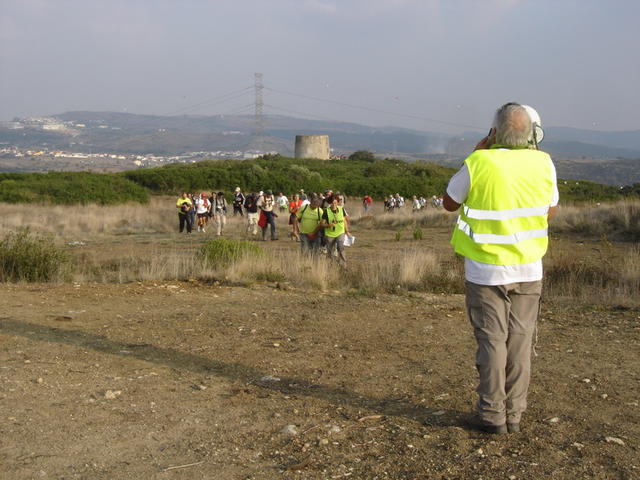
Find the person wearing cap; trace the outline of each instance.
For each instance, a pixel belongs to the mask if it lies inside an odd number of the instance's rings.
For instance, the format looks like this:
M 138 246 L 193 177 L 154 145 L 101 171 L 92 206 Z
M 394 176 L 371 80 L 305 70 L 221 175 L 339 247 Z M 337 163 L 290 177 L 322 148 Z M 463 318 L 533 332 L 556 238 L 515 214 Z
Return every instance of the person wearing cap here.
M 489 135 L 481 140 L 461 168 L 450 180 L 443 198 L 444 209 L 454 212 L 461 207 L 451 241 L 456 252 L 465 258 L 465 291 L 467 311 L 477 344 L 476 365 L 479 374 L 478 397 L 475 414 L 467 419 L 469 426 L 480 431 L 497 434 L 519 432 L 521 417 L 527 406 L 527 395 L 530 378 L 532 346 L 540 303 L 543 273 L 541 260 L 548 247 L 548 221 L 555 213 L 559 199 L 555 168 L 549 155 L 536 149 L 541 136 L 539 116 L 528 113 L 524 106 L 509 102 L 498 109 Z
M 241 187 L 236 187 L 234 193 L 233 208 L 233 212 L 234 218 L 238 214 L 243 217 L 243 207 L 246 199 L 240 188 Z
M 271 240 L 273 241 L 277 240 L 275 218 L 277 218 L 276 212 L 274 211 L 275 203 L 273 194 L 271 190 L 267 190 L 257 201 L 257 205 L 261 212 L 265 216 L 266 222 L 261 228 L 262 230 L 262 240 L 266 241 L 266 235 L 267 227 L 270 226 L 271 230 Z

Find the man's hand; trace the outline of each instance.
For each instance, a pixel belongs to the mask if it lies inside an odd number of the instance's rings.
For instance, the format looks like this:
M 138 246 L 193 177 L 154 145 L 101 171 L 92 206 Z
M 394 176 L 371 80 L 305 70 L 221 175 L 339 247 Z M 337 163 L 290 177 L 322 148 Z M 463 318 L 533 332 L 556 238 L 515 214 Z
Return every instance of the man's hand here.
M 481 140 L 478 143 L 474 149 L 474 151 L 476 150 L 483 149 L 487 149 L 491 147 L 495 142 L 495 135 L 496 131 L 495 128 L 491 128 L 489 134 Z
M 446 210 L 450 212 L 454 212 L 458 210 L 461 204 L 460 204 L 456 202 L 445 192 L 443 196 L 443 206 Z

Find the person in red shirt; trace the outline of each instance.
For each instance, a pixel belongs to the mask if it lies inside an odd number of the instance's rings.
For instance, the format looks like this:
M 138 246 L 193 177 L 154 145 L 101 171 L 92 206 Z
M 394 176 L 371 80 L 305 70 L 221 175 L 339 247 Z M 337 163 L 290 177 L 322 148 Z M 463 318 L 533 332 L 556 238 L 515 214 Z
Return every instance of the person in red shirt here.
M 373 199 L 369 195 L 365 195 L 363 198 L 362 204 L 363 206 L 364 214 L 368 213 L 372 205 Z

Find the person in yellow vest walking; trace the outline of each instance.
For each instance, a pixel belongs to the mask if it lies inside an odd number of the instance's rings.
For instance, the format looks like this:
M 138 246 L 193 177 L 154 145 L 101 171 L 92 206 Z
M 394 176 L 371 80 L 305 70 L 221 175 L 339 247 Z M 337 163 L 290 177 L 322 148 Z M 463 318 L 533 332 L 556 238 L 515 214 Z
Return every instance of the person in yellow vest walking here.
M 192 221 L 191 217 L 189 213 L 193 205 L 191 200 L 186 192 L 183 192 L 180 198 L 176 201 L 176 206 L 178 210 L 179 224 L 179 231 L 181 234 L 184 230 L 185 226 L 188 234 L 190 234 L 192 230 Z
M 313 254 L 317 253 L 320 245 L 320 233 L 323 210 L 320 206 L 322 201 L 318 196 L 314 196 L 307 205 L 302 206 L 297 212 L 296 215 L 299 226 L 301 249 L 303 253 L 307 252 Z
M 340 262 L 343 266 L 346 266 L 346 259 L 344 251 L 344 241 L 345 235 L 350 235 L 348 220 L 349 217 L 344 207 L 339 205 L 341 199 L 338 195 L 334 195 L 328 199 L 329 207 L 325 209 L 322 218 L 322 224 L 326 241 L 327 253 L 329 258 L 333 258 L 336 250 L 338 254 Z
M 452 212 L 461 208 L 451 241 L 456 252 L 465 257 L 465 281 L 466 305 L 477 343 L 476 366 L 479 373 L 478 398 L 475 414 L 466 420 L 473 429 L 495 434 L 520 432 L 521 417 L 526 408 L 531 364 L 532 344 L 535 334 L 542 287 L 542 259 L 548 247 L 548 221 L 555 213 L 559 199 L 555 168 L 549 155 L 536 149 L 543 135 L 538 114 L 530 107 L 509 102 L 497 110 L 490 134 L 480 141 L 462 167 L 450 180 L 443 199 L 445 209 Z

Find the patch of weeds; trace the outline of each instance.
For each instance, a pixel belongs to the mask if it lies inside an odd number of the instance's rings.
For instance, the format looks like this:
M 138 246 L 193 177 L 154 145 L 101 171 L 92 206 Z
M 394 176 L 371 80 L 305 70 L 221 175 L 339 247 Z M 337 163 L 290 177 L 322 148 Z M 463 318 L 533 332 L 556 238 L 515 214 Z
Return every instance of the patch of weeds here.
M 422 229 L 418 228 L 416 228 L 413 232 L 413 239 L 417 241 L 423 240 L 423 233 Z
M 200 254 L 212 265 L 226 265 L 245 257 L 259 257 L 263 255 L 263 251 L 261 247 L 254 242 L 221 238 L 207 242 L 200 248 Z
M 33 235 L 27 228 L 16 233 L 10 232 L 0 242 L 0 281 L 9 281 L 46 282 L 54 279 L 67 259 L 65 252 L 54 244 L 51 238 Z
M 274 270 L 267 270 L 265 271 L 257 272 L 254 277 L 256 281 L 275 282 L 282 282 L 286 280 L 286 277 L 284 273 Z
M 346 295 L 347 297 L 356 298 L 358 297 L 375 298 L 377 297 L 375 290 L 367 288 L 354 288 L 347 290 Z

